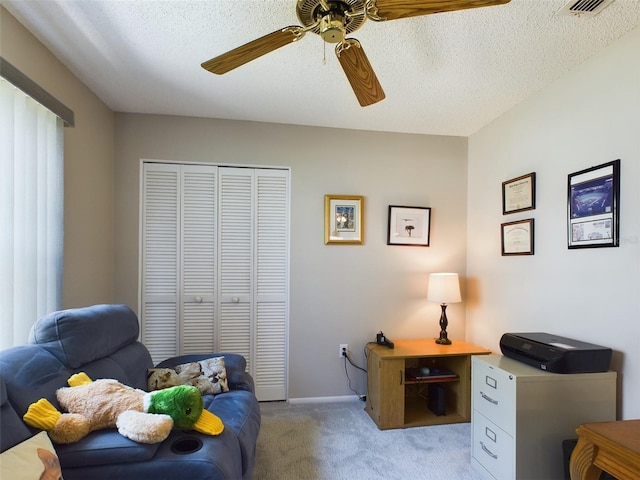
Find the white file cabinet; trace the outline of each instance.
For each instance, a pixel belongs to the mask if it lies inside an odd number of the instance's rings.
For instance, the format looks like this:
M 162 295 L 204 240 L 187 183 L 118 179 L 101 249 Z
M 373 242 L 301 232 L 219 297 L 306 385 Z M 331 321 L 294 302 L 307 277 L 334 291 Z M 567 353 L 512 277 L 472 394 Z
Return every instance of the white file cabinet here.
M 472 356 L 472 463 L 475 469 L 488 479 L 505 480 L 548 480 L 564 478 L 562 440 L 576 438 L 575 429 L 582 423 L 616 420 L 616 372 L 572 374 L 556 374 L 543 371 L 501 355 Z

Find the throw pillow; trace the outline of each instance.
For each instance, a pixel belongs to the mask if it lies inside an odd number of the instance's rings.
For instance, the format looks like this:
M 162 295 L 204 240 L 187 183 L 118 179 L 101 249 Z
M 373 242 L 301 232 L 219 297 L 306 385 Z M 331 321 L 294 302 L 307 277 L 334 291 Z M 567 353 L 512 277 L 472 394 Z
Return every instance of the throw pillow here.
M 178 376 L 175 370 L 171 368 L 153 368 L 148 370 L 147 380 L 148 378 L 148 391 L 158 390 L 174 386 L 181 385 L 184 383 Z
M 21 480 L 62 480 L 62 476 L 61 469 L 58 458 L 46 432 L 43 431 L 0 454 L 0 478 L 4 479 Z
M 196 362 L 192 362 L 178 365 L 173 368 L 161 368 L 149 369 L 148 374 L 148 389 L 151 391 L 178 385 L 192 385 L 197 387 L 201 394 L 216 394 L 229 391 L 224 358 L 220 356 L 207 359 Z

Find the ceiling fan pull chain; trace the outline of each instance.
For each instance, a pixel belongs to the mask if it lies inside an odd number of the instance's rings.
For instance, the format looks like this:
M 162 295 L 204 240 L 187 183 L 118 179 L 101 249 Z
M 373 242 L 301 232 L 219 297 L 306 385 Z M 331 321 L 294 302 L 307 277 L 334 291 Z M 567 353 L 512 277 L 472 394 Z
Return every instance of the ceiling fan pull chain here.
M 323 41 L 323 65 L 326 65 L 327 60 L 326 59 L 326 42 Z

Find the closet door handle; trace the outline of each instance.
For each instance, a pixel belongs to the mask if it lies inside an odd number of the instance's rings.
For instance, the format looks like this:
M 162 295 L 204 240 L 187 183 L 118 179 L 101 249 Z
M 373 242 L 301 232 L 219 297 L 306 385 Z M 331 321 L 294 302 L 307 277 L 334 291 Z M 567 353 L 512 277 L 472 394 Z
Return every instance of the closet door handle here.
M 496 400 L 490 397 L 481 391 L 480 394 L 484 399 L 495 405 L 498 405 L 498 400 Z
M 232 297 L 232 302 L 235 303 L 239 303 L 239 299 L 240 301 L 239 297 L 235 296 L 236 297 Z
M 195 299 L 194 299 L 196 303 L 202 303 L 203 299 L 201 296 L 196 296 Z

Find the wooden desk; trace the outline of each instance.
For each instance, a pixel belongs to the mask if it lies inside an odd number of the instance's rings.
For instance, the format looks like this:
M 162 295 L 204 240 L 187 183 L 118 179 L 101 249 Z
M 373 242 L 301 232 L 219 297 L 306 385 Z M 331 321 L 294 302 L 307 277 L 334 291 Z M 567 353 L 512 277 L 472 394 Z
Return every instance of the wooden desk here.
M 436 344 L 434 339 L 417 339 L 415 340 L 396 340 L 394 349 L 372 343 L 366 346 L 368 359 L 367 366 L 368 391 L 366 411 L 380 429 L 399 428 L 452 423 L 469 422 L 471 417 L 470 401 L 471 397 L 471 356 L 492 353 L 487 349 L 455 339 L 451 345 Z M 444 393 L 446 406 L 444 415 L 437 415 L 429 409 L 424 393 L 432 383 L 438 384 Z M 420 367 L 439 368 L 452 373 L 454 378 L 414 378 L 410 372 Z
M 640 480 L 640 420 L 628 420 L 626 421 L 604 422 L 584 424 L 577 428 L 578 442 L 571 456 L 570 463 L 571 480 L 597 480 L 603 470 L 620 480 Z

